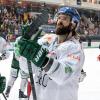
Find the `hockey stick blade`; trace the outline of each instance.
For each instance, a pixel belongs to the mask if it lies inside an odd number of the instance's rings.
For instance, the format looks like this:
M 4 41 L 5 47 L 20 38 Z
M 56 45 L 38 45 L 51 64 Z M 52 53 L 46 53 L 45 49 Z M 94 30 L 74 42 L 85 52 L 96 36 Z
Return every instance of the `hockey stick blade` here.
M 29 28 L 29 32 L 23 35 L 24 38 L 26 39 L 30 39 L 32 35 L 36 34 L 36 33 L 39 29 L 40 26 L 44 24 L 47 24 L 48 20 L 48 13 L 49 12 L 45 11 L 41 14 L 36 16 L 38 17 L 34 18 L 33 22 L 31 23 Z M 27 35 L 26 36 L 26 34 L 27 34 Z

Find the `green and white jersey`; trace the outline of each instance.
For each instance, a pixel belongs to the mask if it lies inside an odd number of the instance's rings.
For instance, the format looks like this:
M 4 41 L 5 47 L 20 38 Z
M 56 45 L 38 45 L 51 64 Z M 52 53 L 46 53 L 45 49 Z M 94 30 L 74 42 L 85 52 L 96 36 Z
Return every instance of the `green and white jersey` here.
M 14 44 L 14 52 L 16 57 L 19 57 L 20 56 L 19 49 L 18 41 L 20 40 L 21 36 L 17 38 L 16 39 L 16 40 Z

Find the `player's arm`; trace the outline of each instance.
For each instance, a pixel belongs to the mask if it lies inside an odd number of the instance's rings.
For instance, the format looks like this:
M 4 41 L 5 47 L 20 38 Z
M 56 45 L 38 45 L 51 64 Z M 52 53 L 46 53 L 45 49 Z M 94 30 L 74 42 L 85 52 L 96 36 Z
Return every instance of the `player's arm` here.
M 76 46 L 76 44 L 74 44 L 68 47 L 66 47 L 70 49 L 66 50 L 65 46 L 63 51 L 63 48 L 61 51 L 63 52 L 61 52 L 63 56 L 64 57 L 60 57 L 62 58 L 58 60 L 51 57 L 49 57 L 47 56 L 48 52 L 43 47 L 37 43 L 32 41 L 32 42 L 30 41 L 26 41 L 27 46 L 24 46 L 26 47 L 22 50 L 22 52 L 23 50 L 22 55 L 28 59 L 30 59 L 36 66 L 37 67 L 41 68 L 46 71 L 47 74 L 59 84 L 61 84 L 70 77 L 72 73 L 76 72 L 78 70 L 82 71 L 81 70 L 80 65 L 82 65 L 82 61 L 84 57 L 83 56 L 82 58 L 83 54 L 79 46 Z
M 69 50 L 64 49 L 66 50 L 64 53 L 63 49 L 61 53 L 63 56 L 58 60 L 51 58 L 49 60 L 45 66 L 44 65 L 44 69 L 46 72 L 51 78 L 52 79 L 58 84 L 60 85 L 67 81 L 71 76 L 77 72 L 79 75 L 81 72 L 82 66 L 84 59 L 82 51 L 81 50 L 80 51 L 78 47 L 72 48 L 72 45 L 71 47 L 70 45 Z M 75 78 L 78 79 L 78 77 Z
M 1 53 L 0 60 L 4 60 L 8 58 L 10 54 L 9 50 L 8 52 L 9 48 L 7 47 L 7 43 L 3 38 L 2 40 L 2 44 L 3 42 L 2 47 Z
M 68 79 L 72 76 L 71 75 L 76 73 L 76 71 L 79 71 L 79 75 L 80 74 L 82 67 L 82 65 L 84 61 L 84 56 L 83 52 L 82 52 L 80 47 L 78 46 L 76 46 L 72 45 L 68 47 L 68 50 L 65 49 L 66 48 L 65 46 L 64 50 L 62 48 L 61 55 L 62 57 L 59 59 L 58 60 L 51 57 L 47 57 L 47 55 L 43 64 L 42 65 L 44 66 L 41 66 L 45 71 L 51 78 L 52 79 L 58 84 L 59 84 L 59 85 L 64 83 Z M 78 79 L 77 77 L 76 79 Z

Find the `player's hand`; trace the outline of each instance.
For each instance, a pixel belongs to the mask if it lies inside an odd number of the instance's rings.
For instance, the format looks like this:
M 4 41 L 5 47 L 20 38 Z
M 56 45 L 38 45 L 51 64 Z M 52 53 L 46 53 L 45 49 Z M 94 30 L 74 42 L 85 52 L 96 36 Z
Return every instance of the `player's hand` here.
M 22 27 L 22 37 L 24 37 L 26 39 L 30 39 L 30 36 L 28 34 L 30 30 L 30 25 L 28 24 L 24 25 Z
M 32 59 L 32 61 L 36 66 L 41 68 L 45 66 L 44 65 L 48 62 L 49 58 L 47 57 L 48 51 L 44 48 L 41 46 L 39 48 L 35 47 L 36 51 L 33 56 Z
M 41 48 L 43 47 L 36 42 L 30 40 L 26 40 L 24 39 L 19 42 L 20 51 L 20 55 L 24 56 L 24 57 L 28 59 L 26 60 L 30 60 L 38 67 L 40 67 L 46 58 L 46 56 L 48 53 L 48 52 L 45 48 Z
M 31 60 L 31 55 L 29 54 L 32 54 L 32 47 L 31 43 L 32 45 L 31 41 L 29 41 L 23 38 L 21 38 L 18 42 L 19 47 L 19 51 L 20 55 L 25 57 L 29 60 Z

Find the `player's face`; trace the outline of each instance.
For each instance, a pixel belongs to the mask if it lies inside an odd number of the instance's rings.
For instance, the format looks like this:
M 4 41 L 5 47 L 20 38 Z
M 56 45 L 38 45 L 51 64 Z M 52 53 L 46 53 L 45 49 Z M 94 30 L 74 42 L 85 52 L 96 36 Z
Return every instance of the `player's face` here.
M 70 28 L 69 27 L 71 20 L 70 16 L 68 15 L 60 14 L 57 19 L 56 32 L 56 34 L 60 35 L 64 35 L 64 34 L 68 33 Z
M 65 27 L 69 25 L 70 21 L 70 16 L 68 15 L 60 14 L 57 19 L 57 27 Z

